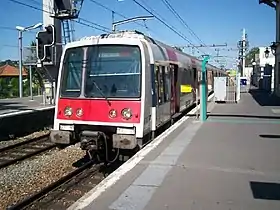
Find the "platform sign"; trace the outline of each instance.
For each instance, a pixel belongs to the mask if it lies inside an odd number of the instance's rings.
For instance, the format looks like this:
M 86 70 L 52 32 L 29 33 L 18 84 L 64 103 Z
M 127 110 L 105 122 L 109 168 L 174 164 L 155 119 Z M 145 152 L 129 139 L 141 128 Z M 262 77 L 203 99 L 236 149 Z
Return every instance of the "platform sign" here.
M 246 86 L 247 84 L 247 78 L 241 77 L 240 78 L 240 85 L 242 86 Z
M 249 88 L 249 86 L 248 81 L 246 77 L 240 77 L 240 83 L 239 81 L 240 87 L 240 92 L 243 93 L 244 92 L 248 92 Z
M 181 85 L 181 93 L 188 93 L 192 92 L 192 88 L 191 85 Z

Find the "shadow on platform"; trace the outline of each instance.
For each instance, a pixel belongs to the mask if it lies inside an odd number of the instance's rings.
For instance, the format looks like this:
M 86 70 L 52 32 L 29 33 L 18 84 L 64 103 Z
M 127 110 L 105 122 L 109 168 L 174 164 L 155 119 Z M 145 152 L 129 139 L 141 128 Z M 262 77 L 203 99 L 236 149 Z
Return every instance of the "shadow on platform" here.
M 276 139 L 279 138 L 280 140 L 280 135 L 264 134 L 259 135 L 260 137 L 265 138 L 272 138 Z
M 269 92 L 263 90 L 255 89 L 250 89 L 249 92 L 253 97 L 256 102 L 261 106 L 280 106 L 280 98 L 274 95 Z
M 250 118 L 267 119 L 280 119 L 280 116 L 266 116 L 256 115 L 252 115 L 236 114 L 213 114 L 209 113 L 211 114 L 207 114 L 208 119 L 210 117 L 228 117 L 245 118 Z M 195 114 L 187 114 L 186 116 L 194 117 L 197 115 Z
M 21 110 L 27 107 L 28 106 L 21 104 L 23 103 L 15 102 L 0 102 L 0 110 L 7 110 L 11 109 L 16 110 Z
M 42 130 L 46 127 L 50 127 L 53 123 L 54 115 L 54 109 L 46 109 L 48 110 L 37 111 L 29 113 L 21 114 L 12 116 L 2 117 L 0 120 L 0 141 L 12 139 L 22 136 L 24 136 L 37 131 Z
M 258 182 L 252 181 L 251 180 L 250 185 L 253 195 L 253 197 L 256 199 L 273 200 L 280 200 L 280 184 L 278 183 L 274 183 Z

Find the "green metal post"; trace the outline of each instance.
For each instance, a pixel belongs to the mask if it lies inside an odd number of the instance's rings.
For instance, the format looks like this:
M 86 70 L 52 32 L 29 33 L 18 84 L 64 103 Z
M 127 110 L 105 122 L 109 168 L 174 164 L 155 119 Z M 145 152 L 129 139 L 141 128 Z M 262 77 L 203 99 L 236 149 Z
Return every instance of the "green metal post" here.
M 202 65 L 201 77 L 200 92 L 200 120 L 203 121 L 201 122 L 206 121 L 207 117 L 207 100 L 206 77 L 206 65 L 208 60 L 211 57 L 207 56 L 203 58 Z

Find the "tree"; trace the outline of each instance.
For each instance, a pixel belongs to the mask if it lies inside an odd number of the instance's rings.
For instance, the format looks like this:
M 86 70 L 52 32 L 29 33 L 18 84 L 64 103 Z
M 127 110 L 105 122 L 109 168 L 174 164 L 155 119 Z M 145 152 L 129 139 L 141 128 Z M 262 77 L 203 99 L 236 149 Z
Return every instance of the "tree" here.
M 16 67 L 18 66 L 18 61 L 13 61 L 9 59 L 8 60 L 2 61 L 0 61 L 0 66 L 6 65 L 6 64 Z
M 245 66 L 252 66 L 252 60 L 256 61 L 255 60 L 255 55 L 258 54 L 259 54 L 259 48 L 257 47 L 255 47 L 251 49 L 245 56 Z
M 6 79 L 8 78 L 2 78 L 4 77 L 0 78 L 0 98 L 5 98 L 9 97 L 9 80 Z

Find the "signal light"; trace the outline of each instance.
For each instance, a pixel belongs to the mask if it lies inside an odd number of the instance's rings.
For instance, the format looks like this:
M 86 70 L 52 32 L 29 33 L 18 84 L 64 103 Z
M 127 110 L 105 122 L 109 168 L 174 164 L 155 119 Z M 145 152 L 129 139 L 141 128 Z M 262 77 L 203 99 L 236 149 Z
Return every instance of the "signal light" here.
M 56 34 L 55 27 L 52 25 L 48 25 L 50 26 L 45 27 L 45 31 L 40 31 L 38 32 L 36 37 L 37 39 L 36 49 L 37 53 L 37 58 L 42 61 L 47 60 L 51 61 L 52 55 L 52 50 L 51 48 L 54 44 L 55 46 L 56 38 Z
M 39 35 L 37 38 L 37 42 L 36 46 L 37 50 L 36 49 L 37 53 L 37 58 L 41 60 L 44 60 L 45 55 L 44 50 L 44 44 L 41 37 Z

